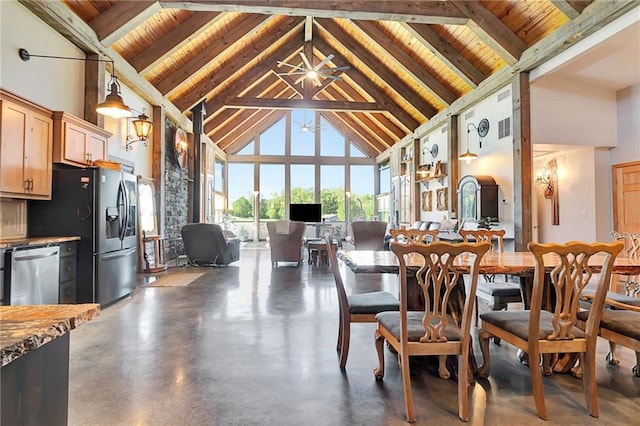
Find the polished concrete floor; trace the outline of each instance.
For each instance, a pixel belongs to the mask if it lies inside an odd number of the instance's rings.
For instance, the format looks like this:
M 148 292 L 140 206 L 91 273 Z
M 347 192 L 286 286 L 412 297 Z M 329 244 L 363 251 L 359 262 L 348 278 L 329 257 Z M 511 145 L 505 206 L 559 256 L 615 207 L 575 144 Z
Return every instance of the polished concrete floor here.
M 242 248 L 240 261 L 225 268 L 171 268 L 167 273 L 198 271 L 207 273 L 187 287 L 146 287 L 143 280 L 131 298 L 105 309 L 98 318 L 71 332 L 69 416 L 70 425 L 406 425 L 401 378 L 396 359 L 387 350 L 385 379 L 377 383 L 372 374 L 377 362 L 373 341 L 374 324 L 354 324 L 346 372 L 340 370 L 335 348 L 338 318 L 336 292 L 329 268 L 312 266 L 271 268 L 268 249 Z M 527 368 L 517 363 L 513 347 L 492 345 L 492 376 L 487 380 L 478 380 L 471 388 L 471 425 L 561 424 L 566 425 L 640 425 L 640 380 L 630 373 L 635 358 L 628 349 L 620 349 L 622 361 L 618 367 L 605 366 L 606 341 L 599 343 L 598 384 L 600 419 L 591 418 L 587 413 L 580 380 L 561 373 L 543 379 L 550 420 L 546 423 L 536 416 Z M 419 361 L 412 366 L 412 387 L 418 425 L 462 424 L 457 417 L 457 388 L 454 380 L 443 380 Z M 357 275 L 343 271 L 354 292 L 381 288 L 395 291 L 395 275 Z

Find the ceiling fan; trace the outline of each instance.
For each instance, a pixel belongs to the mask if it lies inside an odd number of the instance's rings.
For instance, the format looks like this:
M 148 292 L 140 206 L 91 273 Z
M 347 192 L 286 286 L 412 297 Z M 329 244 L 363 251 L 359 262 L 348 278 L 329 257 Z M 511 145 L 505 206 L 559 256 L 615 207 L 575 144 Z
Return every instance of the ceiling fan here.
M 290 68 L 284 72 L 279 72 L 276 74 L 282 76 L 286 75 L 293 76 L 298 76 L 294 84 L 300 83 L 304 85 L 304 79 L 309 79 L 315 86 L 322 86 L 321 78 L 337 80 L 338 81 L 342 80 L 340 76 L 335 73 L 349 69 L 349 66 L 339 66 L 331 67 L 330 62 L 336 55 L 330 54 L 324 58 L 321 62 L 314 66 L 313 63 L 313 57 L 309 58 L 305 55 L 304 51 L 299 53 L 302 60 L 302 66 L 298 63 L 294 64 L 283 61 L 277 61 L 278 66 Z M 312 43 L 312 35 L 313 17 L 307 16 L 305 24 L 305 43 Z M 311 47 L 311 52 L 314 50 Z
M 324 129 L 324 128 L 319 122 L 318 124 L 314 124 L 315 119 L 313 118 L 307 121 L 306 115 L 306 111 L 305 110 L 304 120 L 301 124 L 300 122 L 294 120 L 293 123 L 299 126 L 299 131 L 300 133 L 304 133 L 308 132 L 313 133 L 316 131 L 320 129 Z
M 302 66 L 281 61 L 277 61 L 278 65 L 290 68 L 291 70 L 276 74 L 283 75 L 298 76 L 294 83 L 304 83 L 305 78 L 313 82 L 314 85 L 318 86 L 322 86 L 321 78 L 326 78 L 339 81 L 343 79 L 338 75 L 333 74 L 337 72 L 349 69 L 349 66 L 344 66 L 332 67 L 327 64 L 334 58 L 334 54 L 330 54 L 323 59 L 319 64 L 313 66 L 311 62 L 303 52 L 299 52 L 303 62 Z

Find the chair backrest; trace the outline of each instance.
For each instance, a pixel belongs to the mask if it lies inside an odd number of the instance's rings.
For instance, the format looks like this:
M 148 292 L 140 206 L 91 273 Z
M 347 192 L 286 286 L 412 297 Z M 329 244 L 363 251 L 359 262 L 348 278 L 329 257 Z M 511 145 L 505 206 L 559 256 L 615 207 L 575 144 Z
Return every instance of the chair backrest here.
M 504 252 L 504 243 L 503 241 L 505 233 L 505 230 L 487 230 L 485 229 L 469 230 L 462 229 L 457 232 L 461 235 L 465 242 L 471 242 L 474 240 L 477 242 L 484 241 L 488 241 L 491 245 L 491 251 Z M 497 242 L 497 248 L 495 243 Z M 471 236 L 473 240 L 470 238 Z
M 359 221 L 350 223 L 351 235 L 353 238 L 356 251 L 357 250 L 383 250 L 385 242 L 384 240 L 387 228 L 387 223 L 380 221 Z
M 272 262 L 280 261 L 287 262 L 300 262 L 302 259 L 302 247 L 306 225 L 304 222 L 296 221 L 279 221 L 275 222 L 268 222 L 266 224 L 269 236 L 270 249 Z
M 625 245 L 621 255 L 635 260 L 640 260 L 640 233 L 636 233 L 622 232 L 612 231 L 611 236 L 612 240 L 621 240 Z
M 533 289 L 530 307 L 529 336 L 539 336 L 539 321 L 543 298 L 543 290 L 545 286 L 545 278 L 547 274 L 555 296 L 555 300 L 552 311 L 554 332 L 545 338 L 549 340 L 565 340 L 574 338 L 573 331 L 576 321 L 576 315 L 579 307 L 578 303 L 580 295 L 594 273 L 601 269 L 596 292 L 585 331 L 589 335 L 597 335 L 599 324 L 615 258 L 625 246 L 621 241 L 606 243 L 588 243 L 574 241 L 562 244 L 549 243 L 547 244 L 532 242 L 527 246 L 535 257 L 535 268 Z M 596 255 L 605 255 L 600 257 Z
M 325 237 L 324 240 L 327 246 L 326 249 L 329 262 L 333 274 L 336 287 L 338 295 L 339 308 L 343 317 L 348 313 L 348 303 L 347 296 L 342 277 L 340 273 L 336 252 L 336 251 L 332 243 L 332 239 Z
M 405 229 L 391 229 L 389 232 L 392 237 L 392 241 L 404 243 L 423 243 L 428 244 L 436 240 L 436 238 L 439 233 L 439 229 L 431 230 Z
M 400 285 L 401 339 L 404 343 L 408 340 L 407 320 L 407 306 L 409 294 L 407 287 L 408 278 L 410 274 L 414 276 L 425 300 L 423 323 L 425 327 L 425 335 L 420 338 L 421 343 L 448 341 L 444 332 L 451 317 L 447 315 L 449 300 L 462 275 L 455 267 L 456 261 L 460 261 L 463 257 L 472 262 L 469 274 L 470 280 L 469 293 L 465 300 L 461 320 L 459 325 L 462 331 L 461 339 L 468 339 L 470 335 L 471 317 L 473 309 L 478 278 L 478 270 L 481 259 L 490 248 L 490 244 L 486 242 L 474 243 L 453 243 L 438 241 L 427 244 L 405 244 L 393 242 L 389 246 L 399 259 Z
M 181 230 L 185 252 L 190 262 L 197 264 L 215 264 L 219 255 L 223 253 L 227 246 L 226 240 L 219 225 L 210 223 L 190 223 L 183 226 Z

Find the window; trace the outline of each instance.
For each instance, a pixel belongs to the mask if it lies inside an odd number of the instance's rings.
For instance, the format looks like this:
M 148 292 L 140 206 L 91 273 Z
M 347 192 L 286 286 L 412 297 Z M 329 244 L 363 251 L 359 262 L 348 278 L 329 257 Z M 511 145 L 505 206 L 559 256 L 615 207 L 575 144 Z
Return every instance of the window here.
M 321 142 L 320 144 L 321 148 L 320 152 L 321 156 L 332 156 L 345 157 L 345 136 L 336 130 L 325 118 L 321 116 L 321 125 L 320 132 Z
M 294 164 L 290 166 L 290 180 L 291 184 L 290 199 L 290 203 L 315 203 L 315 166 L 311 164 L 306 164 L 302 165 L 298 164 Z
M 367 156 L 363 151 L 359 149 L 359 147 L 352 142 L 350 144 L 350 157 L 361 158 L 367 157 Z
M 255 141 L 251 140 L 248 144 L 244 146 L 241 150 L 236 153 L 236 155 L 254 155 L 255 151 L 254 152 L 255 146 Z
M 259 149 L 260 155 L 285 155 L 285 140 L 286 118 L 283 116 L 280 120 L 261 133 L 259 139 Z
M 378 171 L 379 175 L 379 194 L 390 193 L 390 185 L 391 181 L 390 172 L 390 166 L 388 161 L 379 165 Z
M 327 221 L 346 221 L 345 208 L 345 167 L 341 165 L 322 165 L 320 171 L 320 184 L 323 219 Z
M 228 184 L 229 212 L 233 221 L 252 221 L 254 216 L 254 200 L 253 196 L 254 180 L 254 167 L 253 163 L 228 163 L 228 172 L 229 180 Z
M 214 172 L 215 192 L 224 192 L 224 163 L 222 159 L 216 157 L 215 161 Z
M 374 171 L 372 167 L 367 165 L 352 165 L 350 169 L 350 220 L 370 220 L 374 213 Z
M 292 120 L 291 131 L 291 155 L 307 156 L 311 156 L 315 155 L 315 133 L 318 127 L 315 124 L 315 114 L 313 111 L 297 110 L 293 110 L 291 113 Z
M 284 164 L 260 164 L 260 219 L 269 219 L 273 220 L 285 218 L 285 207 Z

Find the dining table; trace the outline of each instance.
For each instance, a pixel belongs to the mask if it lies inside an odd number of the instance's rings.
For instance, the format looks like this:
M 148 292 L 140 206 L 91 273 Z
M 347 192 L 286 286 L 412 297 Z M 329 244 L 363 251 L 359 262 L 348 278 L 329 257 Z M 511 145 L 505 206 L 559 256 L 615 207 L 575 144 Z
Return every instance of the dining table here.
M 479 266 L 479 275 L 486 275 L 504 274 L 514 276 L 519 279 L 524 309 L 529 309 L 532 292 L 535 267 L 535 258 L 530 251 L 524 252 L 489 252 L 484 255 Z M 384 273 L 399 274 L 399 262 L 395 254 L 390 251 L 352 250 L 339 250 L 336 255 L 354 274 L 365 273 Z M 555 301 L 555 297 L 548 274 L 558 263 L 559 256 L 548 253 L 545 257 L 545 286 L 543 290 L 543 309 L 551 310 Z M 614 261 L 613 273 L 621 275 L 635 275 L 640 274 L 640 260 L 619 256 Z M 418 284 L 413 285 L 408 282 L 407 295 L 407 304 L 409 310 L 421 310 L 424 305 L 424 299 Z M 464 280 L 460 279 L 456 295 L 450 299 L 453 317 L 461 317 L 465 295 Z M 554 358 L 552 366 L 554 372 L 570 372 L 575 362 L 575 357 L 569 356 L 559 356 Z M 454 263 L 456 270 L 463 274 L 470 273 L 473 255 L 469 254 L 465 256 L 459 256 Z M 589 263 L 593 273 L 600 273 L 604 259 L 604 255 L 591 256 Z M 407 267 L 417 269 L 420 265 L 419 257 L 410 255 L 407 259 Z M 519 354 L 518 358 L 523 364 L 527 362 L 526 354 Z

